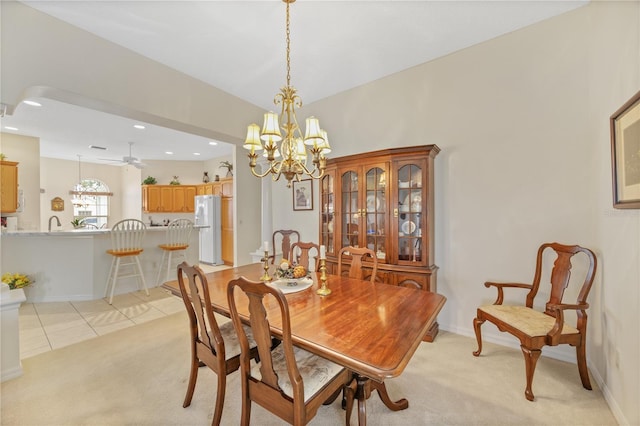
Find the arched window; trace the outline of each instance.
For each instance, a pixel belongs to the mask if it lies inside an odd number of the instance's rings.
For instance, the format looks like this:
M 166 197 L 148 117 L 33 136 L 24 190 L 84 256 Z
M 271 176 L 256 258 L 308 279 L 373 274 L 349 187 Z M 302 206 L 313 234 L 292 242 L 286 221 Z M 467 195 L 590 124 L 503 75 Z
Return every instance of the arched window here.
M 74 215 L 74 219 L 80 221 L 86 226 L 100 228 L 106 227 L 109 215 L 109 197 L 113 195 L 109 190 L 106 184 L 96 179 L 82 179 L 70 193 L 73 195 L 72 200 Z

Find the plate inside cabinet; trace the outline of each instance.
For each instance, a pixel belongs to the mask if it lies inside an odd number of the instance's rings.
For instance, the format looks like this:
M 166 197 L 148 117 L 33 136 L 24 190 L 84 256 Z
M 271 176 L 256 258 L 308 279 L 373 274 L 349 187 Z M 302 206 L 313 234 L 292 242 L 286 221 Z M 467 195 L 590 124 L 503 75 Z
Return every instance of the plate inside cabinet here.
M 408 222 L 404 222 L 401 226 L 401 229 L 404 234 L 409 235 L 413 233 L 416 229 L 416 226 L 414 222 L 412 221 L 406 221 Z

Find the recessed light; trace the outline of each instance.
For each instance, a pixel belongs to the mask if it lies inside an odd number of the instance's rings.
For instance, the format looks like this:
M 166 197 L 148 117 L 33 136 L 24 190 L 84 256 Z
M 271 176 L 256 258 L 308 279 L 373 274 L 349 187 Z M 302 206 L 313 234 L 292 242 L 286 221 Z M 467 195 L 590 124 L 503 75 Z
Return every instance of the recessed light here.
M 5 126 L 4 128 L 8 130 L 16 131 L 20 130 L 18 128 L 10 126 Z
M 214 145 L 214 146 L 218 144 L 218 143 L 214 141 L 210 141 L 209 144 L 210 145 Z
M 166 151 L 165 154 L 172 155 L 173 155 L 173 152 L 169 151 Z
M 145 129 L 145 126 L 140 124 L 135 124 L 133 127 L 137 129 Z
M 43 105 L 38 102 L 29 100 L 26 100 L 22 102 L 24 103 L 31 106 L 40 107 Z
M 192 154 L 196 156 L 202 155 L 200 153 L 196 152 Z

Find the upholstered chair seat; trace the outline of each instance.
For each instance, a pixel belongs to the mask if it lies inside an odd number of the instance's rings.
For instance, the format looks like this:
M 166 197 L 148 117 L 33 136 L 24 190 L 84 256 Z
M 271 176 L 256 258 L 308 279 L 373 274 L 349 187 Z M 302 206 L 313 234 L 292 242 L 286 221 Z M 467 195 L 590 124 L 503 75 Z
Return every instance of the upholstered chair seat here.
M 556 322 L 555 318 L 542 312 L 536 311 L 530 308 L 523 306 L 491 305 L 487 305 L 477 308 L 486 314 L 509 325 L 511 327 L 531 337 L 539 337 L 546 336 L 552 329 Z M 561 335 L 576 334 L 580 332 L 577 329 L 566 323 L 564 323 Z

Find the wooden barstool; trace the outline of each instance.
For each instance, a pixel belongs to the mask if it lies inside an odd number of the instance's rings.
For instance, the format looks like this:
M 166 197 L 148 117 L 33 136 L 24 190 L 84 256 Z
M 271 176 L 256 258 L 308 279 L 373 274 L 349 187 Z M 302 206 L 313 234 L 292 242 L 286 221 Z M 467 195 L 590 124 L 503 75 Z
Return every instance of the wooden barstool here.
M 188 219 L 176 219 L 168 225 L 166 233 L 166 242 L 157 246 L 163 251 L 162 259 L 158 268 L 158 272 L 156 282 L 156 286 L 160 286 L 162 272 L 166 261 L 166 269 L 165 282 L 172 279 L 171 271 L 173 270 L 172 265 L 175 261 L 174 255 L 182 257 L 182 261 L 187 261 L 186 256 L 186 251 L 189 246 L 190 236 L 193 229 L 193 222 Z M 173 277 L 176 276 L 174 271 Z
M 105 292 L 105 298 L 109 293 L 109 304 L 112 304 L 114 292 L 117 280 L 121 278 L 138 277 L 138 286 L 143 288 L 148 296 L 149 294 L 144 276 L 139 260 L 139 255 L 143 252 L 142 243 L 146 230 L 146 226 L 142 221 L 135 219 L 126 219 L 116 223 L 110 231 L 112 249 L 105 251 L 113 257 Z M 119 275 L 121 266 L 133 266 L 133 271 L 125 275 Z M 122 263 L 123 258 L 128 261 Z

